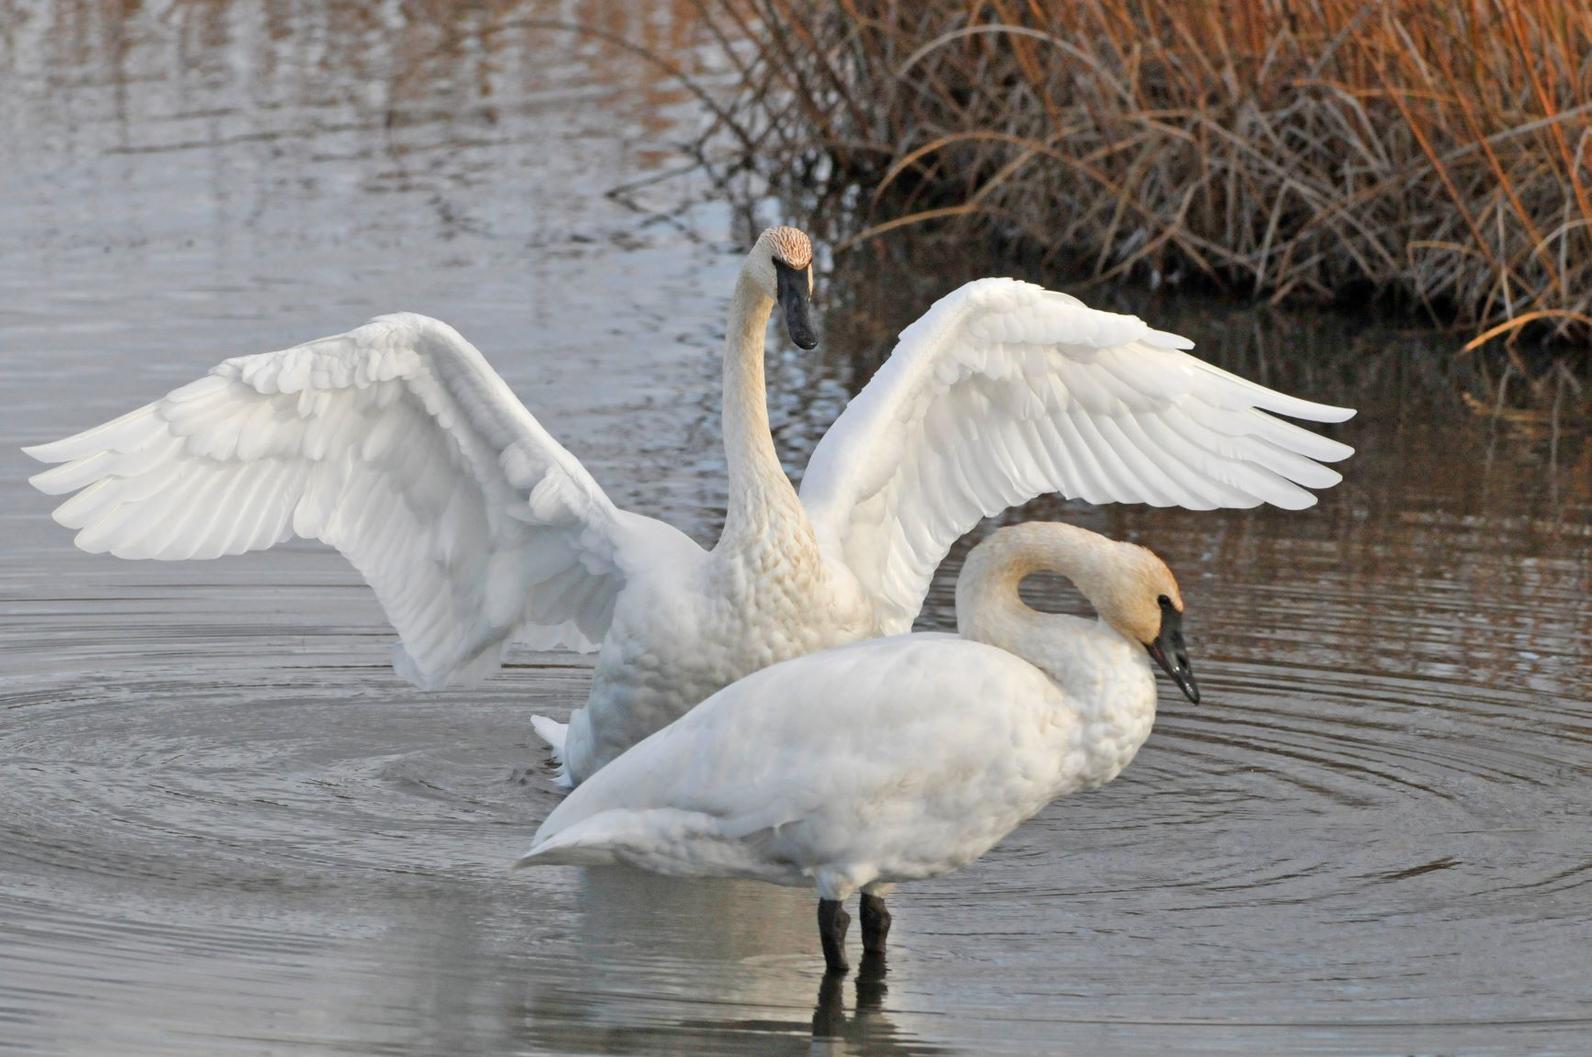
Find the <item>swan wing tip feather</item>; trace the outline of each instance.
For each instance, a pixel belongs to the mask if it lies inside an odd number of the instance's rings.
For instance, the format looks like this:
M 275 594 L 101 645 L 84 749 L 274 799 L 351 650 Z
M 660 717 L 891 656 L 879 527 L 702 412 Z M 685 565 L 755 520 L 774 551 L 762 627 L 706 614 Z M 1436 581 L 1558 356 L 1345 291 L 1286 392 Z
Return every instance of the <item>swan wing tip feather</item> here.
M 1279 393 L 1269 393 L 1273 398 L 1281 398 L 1275 403 L 1257 401 L 1257 405 L 1277 414 L 1304 421 L 1327 424 L 1341 423 L 1356 417 L 1357 409 L 1295 398 Z
M 537 842 L 534 846 L 510 864 L 510 873 L 527 867 L 543 865 L 605 865 L 617 861 L 605 832 L 606 825 L 590 826 L 592 820 L 587 819 Z
M 26 481 L 34 490 L 46 495 L 60 495 L 73 490 L 70 486 L 57 485 L 60 475 L 56 472 L 64 467 L 57 465 L 29 476 Z M 44 457 L 33 455 L 40 461 L 46 462 L 53 461 Z M 29 449 L 23 449 L 26 453 Z
M 1305 421 L 1328 424 L 1345 422 L 1357 415 L 1357 409 L 1311 401 L 1268 390 L 1262 399 L 1255 400 L 1255 405 L 1280 415 Z
M 1188 338 L 1168 332 L 1151 329 L 1147 329 L 1144 340 L 1153 346 L 1158 348 L 1187 351 L 1195 348 L 1195 342 Z
M 424 691 L 434 691 L 451 688 L 466 689 L 478 687 L 501 667 L 503 658 L 503 640 L 495 639 L 488 642 L 473 654 L 442 661 L 431 661 L 425 666 L 415 659 L 402 641 L 391 644 L 391 663 L 395 672 L 408 683 Z
M 407 649 L 399 642 L 391 646 L 391 664 L 396 674 L 406 682 L 422 690 L 436 690 L 446 686 L 446 675 L 439 676 L 422 670 Z
M 616 861 L 607 851 L 579 841 L 563 839 L 567 834 L 561 833 L 540 842 L 508 864 L 508 873 L 514 873 L 528 867 L 548 865 L 603 865 Z
M 605 865 L 623 861 L 633 862 L 636 855 L 698 841 L 723 847 L 739 846 L 744 836 L 726 831 L 725 818 L 698 810 L 668 807 L 604 809 L 563 823 L 555 813 L 544 822 L 531 848 L 512 863 L 513 870 L 534 865 Z M 546 833 L 550 826 L 558 827 Z

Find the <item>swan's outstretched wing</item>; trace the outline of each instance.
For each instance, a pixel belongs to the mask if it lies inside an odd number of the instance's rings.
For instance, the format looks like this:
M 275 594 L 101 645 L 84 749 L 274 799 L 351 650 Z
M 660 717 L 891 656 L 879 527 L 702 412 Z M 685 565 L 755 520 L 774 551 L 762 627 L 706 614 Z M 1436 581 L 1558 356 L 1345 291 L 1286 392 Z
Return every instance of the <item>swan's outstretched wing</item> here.
M 908 629 L 935 569 L 953 542 L 982 517 L 1052 491 L 1094 502 L 1135 502 L 1202 509 L 1272 504 L 1300 509 L 1316 502 L 1307 488 L 1331 487 L 1342 477 L 1319 462 L 1344 459 L 1353 449 L 1273 417 L 1267 411 L 1313 421 L 1334 422 L 1350 418 L 1354 411 L 1296 399 L 1244 380 L 1181 352 L 1193 343 L 1152 329 L 1136 317 L 1091 310 L 1074 298 L 1012 279 L 982 279 L 951 292 L 903 332 L 892 355 L 822 438 L 809 463 L 800 493 L 825 548 L 845 562 L 870 592 L 885 633 Z
M 547 434 L 475 348 L 449 326 L 422 315 L 382 316 L 354 330 L 284 350 L 226 360 L 206 376 L 112 422 L 61 441 L 25 449 L 41 461 L 65 463 L 30 479 L 46 494 L 78 492 L 53 513 L 85 551 L 129 558 L 212 558 L 270 547 L 294 535 L 326 541 L 344 554 L 368 580 L 401 638 L 394 665 L 406 678 L 428 688 L 481 677 L 495 668 L 508 641 L 591 650 L 606 632 L 617 594 L 634 562 L 693 543 L 667 525 L 617 509 L 576 459 Z

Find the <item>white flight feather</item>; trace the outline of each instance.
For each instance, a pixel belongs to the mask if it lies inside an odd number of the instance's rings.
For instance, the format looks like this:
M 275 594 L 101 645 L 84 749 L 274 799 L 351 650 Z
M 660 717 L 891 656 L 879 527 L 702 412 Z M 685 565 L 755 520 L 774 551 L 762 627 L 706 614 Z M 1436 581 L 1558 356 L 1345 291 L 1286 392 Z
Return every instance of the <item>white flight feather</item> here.
M 1341 477 L 1315 460 L 1337 461 L 1353 449 L 1269 416 L 1268 411 L 1319 422 L 1345 421 L 1354 411 L 1293 398 L 1247 381 L 1186 354 L 1192 341 L 1150 328 L 1137 317 L 1091 310 L 1074 298 L 1013 279 L 982 279 L 967 284 L 941 299 L 902 333 L 894 352 L 823 437 L 810 458 L 800 493 L 822 545 L 857 576 L 875 606 L 881 632 L 894 633 L 911 627 L 935 569 L 953 542 L 982 518 L 1041 494 L 1056 493 L 1094 503 L 1130 502 L 1204 509 L 1272 504 L 1298 510 L 1317 501 L 1307 488 L 1329 487 Z
M 395 664 L 410 679 L 428 688 L 477 677 L 494 668 L 509 641 L 590 650 L 601 640 L 628 567 L 617 540 L 623 535 L 634 548 L 651 538 L 680 535 L 665 525 L 618 511 L 576 459 L 549 437 L 471 345 L 444 323 L 411 313 L 379 317 L 352 331 L 276 352 L 234 358 L 161 399 L 102 426 L 26 451 L 58 466 L 32 477 L 32 484 L 51 495 L 79 491 L 54 513 L 84 550 L 132 558 L 178 559 L 236 554 L 271 546 L 295 534 L 325 541 L 340 550 L 370 582 L 403 643 Z M 619 518 L 630 518 L 632 532 L 618 533 Z

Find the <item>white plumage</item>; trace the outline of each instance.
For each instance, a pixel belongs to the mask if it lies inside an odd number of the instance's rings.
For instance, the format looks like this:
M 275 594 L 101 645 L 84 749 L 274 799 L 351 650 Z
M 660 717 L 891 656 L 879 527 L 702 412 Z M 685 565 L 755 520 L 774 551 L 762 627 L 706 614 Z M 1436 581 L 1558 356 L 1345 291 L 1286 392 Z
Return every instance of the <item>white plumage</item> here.
M 379 317 L 352 331 L 278 352 L 228 359 L 205 377 L 112 422 L 71 438 L 27 449 L 37 459 L 66 464 L 34 476 L 32 484 L 51 495 L 81 489 L 54 512 L 57 522 L 78 531 L 77 546 L 126 558 L 200 559 L 264 549 L 295 535 L 327 542 L 347 556 L 371 584 L 402 640 L 394 664 L 425 688 L 496 666 L 506 640 L 590 650 L 602 639 L 627 572 L 625 557 L 697 549 L 686 536 L 661 523 L 617 510 L 577 460 L 546 434 L 476 350 L 447 325 L 417 314 Z
M 1134 502 L 1199 509 L 1273 505 L 1298 510 L 1317 501 L 1307 489 L 1332 487 L 1342 476 L 1318 462 L 1343 460 L 1353 449 L 1265 414 L 1268 410 L 1311 421 L 1342 422 L 1354 412 L 1282 395 L 1188 356 L 1189 340 L 1153 330 L 1136 317 L 1091 310 L 1073 297 L 1009 278 L 972 281 L 940 300 L 902 333 L 894 353 L 822 438 L 810 460 L 800 493 L 822 541 L 862 578 L 886 632 L 908 630 L 931 578 L 951 544 L 979 519 L 1052 491 L 1093 503 Z
M 948 295 L 904 333 L 892 357 L 844 412 L 814 452 L 799 499 L 780 467 L 768 430 L 763 371 L 764 330 L 777 298 L 805 335 L 811 244 L 788 227 L 764 233 L 748 257 L 732 300 L 725 353 L 724 434 L 730 489 L 725 531 L 710 553 L 664 523 L 616 508 L 577 460 L 546 433 L 475 349 L 447 324 L 412 314 L 381 317 L 345 334 L 222 363 L 207 376 L 113 422 L 27 452 L 57 466 L 31 479 L 45 493 L 76 493 L 54 512 L 83 549 L 131 558 L 207 558 L 265 548 L 294 535 L 329 542 L 369 580 L 401 639 L 394 667 L 423 688 L 475 680 L 496 669 L 509 643 L 601 650 L 588 706 L 576 712 L 561 745 L 568 778 L 576 782 L 725 684 L 771 663 L 817 649 L 909 627 L 935 568 L 953 542 L 981 517 L 1048 491 L 1088 499 L 1193 506 L 1307 505 L 1339 476 L 1322 465 L 1352 450 L 1259 411 L 1339 422 L 1353 412 L 1287 397 L 1208 366 L 1180 351 L 1190 344 L 1127 316 L 1089 310 L 1073 298 L 1009 279 L 981 279 Z
M 864 891 L 864 946 L 882 952 L 882 897 L 891 884 L 938 875 L 973 860 L 1056 796 L 1102 785 L 1121 773 L 1150 733 L 1157 699 L 1147 649 L 1165 648 L 1169 672 L 1197 699 L 1180 636 L 1182 599 L 1170 572 L 1151 552 L 1069 526 L 1036 523 L 1001 530 L 973 550 L 958 585 L 958 635 L 910 634 L 849 644 L 774 665 L 734 683 L 616 759 L 574 791 L 544 822 L 518 866 L 625 863 L 669 875 L 746 877 L 819 890 L 826 956 L 832 969 L 844 966 L 833 903 Z M 1016 586 L 1026 574 L 1043 569 L 1073 577 L 1100 612 L 1100 621 L 1037 613 L 1019 602 Z

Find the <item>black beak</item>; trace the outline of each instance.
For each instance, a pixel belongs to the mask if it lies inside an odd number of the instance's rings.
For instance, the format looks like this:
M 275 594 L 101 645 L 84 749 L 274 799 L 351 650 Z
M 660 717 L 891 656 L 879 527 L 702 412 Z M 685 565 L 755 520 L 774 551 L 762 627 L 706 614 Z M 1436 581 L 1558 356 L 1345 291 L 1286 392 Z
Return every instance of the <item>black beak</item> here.
M 1200 699 L 1199 690 L 1191 669 L 1181 628 L 1182 614 L 1171 605 L 1170 601 L 1162 600 L 1161 605 L 1161 625 L 1156 639 L 1146 647 L 1150 655 L 1162 667 L 1191 702 L 1198 705 Z
M 817 343 L 810 317 L 810 282 L 808 268 L 796 269 L 775 258 L 773 262 L 776 271 L 778 301 L 782 309 L 787 335 L 793 343 L 804 350 L 814 348 Z

